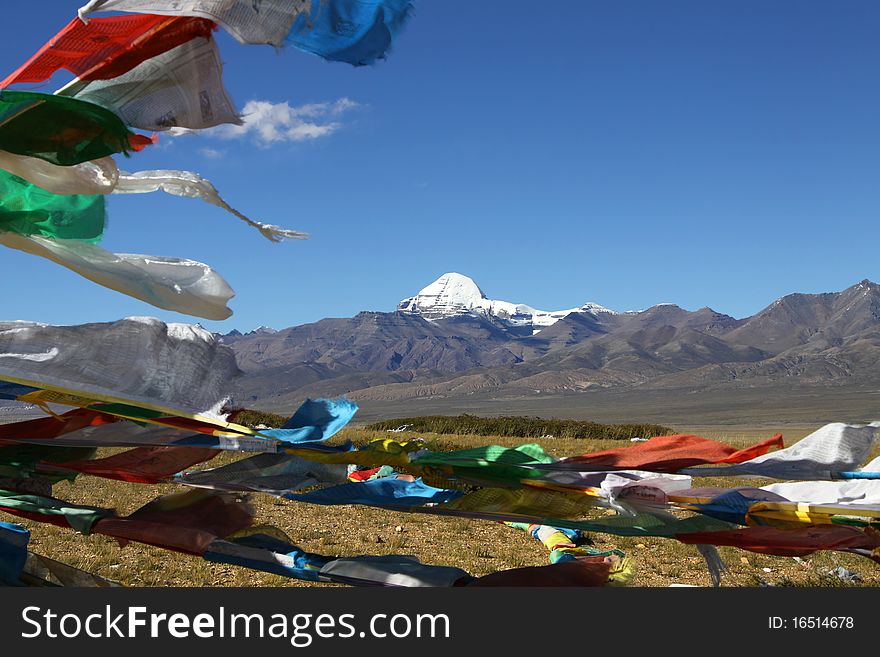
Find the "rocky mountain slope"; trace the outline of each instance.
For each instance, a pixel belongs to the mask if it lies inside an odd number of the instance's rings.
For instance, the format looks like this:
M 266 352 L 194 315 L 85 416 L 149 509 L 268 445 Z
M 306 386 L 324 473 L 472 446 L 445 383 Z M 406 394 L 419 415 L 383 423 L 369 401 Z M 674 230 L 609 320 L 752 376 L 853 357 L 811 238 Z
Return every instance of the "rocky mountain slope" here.
M 414 296 L 401 302 L 396 313 L 363 312 L 352 318 L 330 319 L 276 331 L 264 327 L 248 334 L 233 332 L 222 338 L 235 352 L 243 372 L 237 397 L 241 403 L 269 408 L 286 406 L 306 397 L 346 394 L 357 400 L 410 400 L 432 397 L 510 397 L 546 394 L 574 395 L 594 389 L 699 389 L 745 387 L 880 385 L 880 286 L 866 280 L 838 293 L 786 295 L 750 318 L 736 319 L 706 307 L 692 312 L 668 303 L 637 312 L 616 312 L 591 303 L 565 311 L 540 312 L 529 306 L 490 300 L 470 278 L 448 273 Z

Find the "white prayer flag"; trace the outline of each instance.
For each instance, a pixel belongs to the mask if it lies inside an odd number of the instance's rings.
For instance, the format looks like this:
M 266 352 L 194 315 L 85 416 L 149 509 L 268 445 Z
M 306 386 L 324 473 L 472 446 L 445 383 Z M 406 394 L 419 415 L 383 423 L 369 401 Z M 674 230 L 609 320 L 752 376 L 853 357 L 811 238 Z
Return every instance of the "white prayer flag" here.
M 51 260 L 98 284 L 164 309 L 214 320 L 224 320 L 233 314 L 226 304 L 234 296 L 234 292 L 224 279 L 208 265 L 193 260 L 147 255 L 112 253 L 92 244 L 75 240 L 49 239 L 37 236 L 26 236 L 10 232 L 0 232 L 0 244 L 8 247 Z
M 123 75 L 107 80 L 75 80 L 55 93 L 90 102 L 115 112 L 127 125 L 144 130 L 161 131 L 176 127 L 199 129 L 225 124 L 241 124 L 241 119 L 223 84 L 220 54 L 213 39 L 199 37 L 145 61 Z
M 298 16 L 310 12 L 312 0 L 92 0 L 78 10 L 80 18 L 86 21 L 89 14 L 108 11 L 117 11 L 179 16 L 195 16 L 209 19 L 221 25 L 241 43 L 273 45 L 279 47 L 283 45 Z

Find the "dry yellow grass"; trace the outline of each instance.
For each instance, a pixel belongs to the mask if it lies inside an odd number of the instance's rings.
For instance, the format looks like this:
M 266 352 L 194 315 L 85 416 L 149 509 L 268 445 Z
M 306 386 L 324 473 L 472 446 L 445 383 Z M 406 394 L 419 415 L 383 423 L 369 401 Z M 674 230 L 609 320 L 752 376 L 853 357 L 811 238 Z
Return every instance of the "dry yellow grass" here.
M 256 495 L 257 522 L 276 525 L 307 551 L 338 557 L 365 554 L 414 554 L 426 563 L 458 566 L 477 576 L 502 569 L 548 563 L 546 548 L 522 532 L 494 522 L 379 510 L 357 506 L 322 507 Z M 131 586 L 169 587 L 218 586 L 327 586 L 297 581 L 136 544 L 121 547 L 105 536 L 85 536 L 49 525 L 29 522 L 0 513 L 0 520 L 19 522 L 32 529 L 31 550 Z M 861 575 L 861 585 L 880 586 L 880 567 L 855 555 L 830 552 L 817 553 L 803 564 L 790 558 L 759 555 L 731 548 L 720 548 L 727 566 L 723 586 L 793 585 L 802 586 L 847 586 L 828 572 L 840 565 Z M 705 564 L 694 548 L 668 539 L 618 537 L 593 533 L 594 548 L 620 548 L 636 561 L 636 586 L 662 587 L 675 583 L 709 586 Z M 54 495 L 73 502 L 115 508 L 122 514 L 129 513 L 158 495 L 176 491 L 178 486 L 132 484 L 81 476 L 74 482 L 56 484 Z M 776 433 L 773 426 L 766 431 L 732 427 L 692 427 L 684 430 L 742 446 Z M 567 439 L 543 439 L 538 441 L 553 455 L 559 457 L 627 444 L 622 442 Z M 519 438 L 456 436 L 425 436 L 433 447 L 450 449 L 489 444 L 518 445 L 525 441 Z M 379 436 L 403 438 L 406 434 L 370 433 L 351 428 L 340 435 L 360 443 Z M 816 427 L 788 426 L 783 431 L 788 445 Z M 761 485 L 760 481 L 728 479 L 694 483 L 720 486 Z

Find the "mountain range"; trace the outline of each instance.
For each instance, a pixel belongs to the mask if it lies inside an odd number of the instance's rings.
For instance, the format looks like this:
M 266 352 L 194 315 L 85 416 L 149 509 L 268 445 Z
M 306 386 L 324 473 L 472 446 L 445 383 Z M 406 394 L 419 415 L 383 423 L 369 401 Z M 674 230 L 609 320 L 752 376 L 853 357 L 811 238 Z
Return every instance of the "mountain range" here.
M 561 311 L 540 311 L 526 305 L 488 299 L 471 278 L 450 272 L 401 303 L 395 312 L 362 312 L 351 318 L 332 318 L 279 330 L 262 327 L 245 335 L 235 330 L 221 339 L 234 350 L 243 373 L 235 398 L 240 404 L 270 410 L 287 410 L 306 397 L 348 395 L 366 409 L 371 405 L 407 409 L 406 416 L 437 407 L 438 400 L 467 410 L 470 401 L 482 400 L 501 412 L 535 396 L 555 396 L 562 408 L 576 407 L 596 391 L 655 393 L 659 391 L 697 392 L 759 389 L 761 395 L 797 389 L 821 390 L 880 387 L 880 286 L 866 279 L 840 292 L 787 295 L 753 316 L 739 320 L 708 308 L 691 311 L 666 303 L 639 311 L 617 312 L 593 303 Z

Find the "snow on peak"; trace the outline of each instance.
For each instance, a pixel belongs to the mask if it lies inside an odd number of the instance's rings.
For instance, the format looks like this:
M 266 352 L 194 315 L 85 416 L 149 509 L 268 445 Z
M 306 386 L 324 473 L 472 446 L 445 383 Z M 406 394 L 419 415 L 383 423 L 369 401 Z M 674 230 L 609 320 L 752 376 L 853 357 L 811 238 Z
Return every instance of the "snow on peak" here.
M 259 335 L 266 334 L 270 335 L 278 332 L 277 330 L 268 326 L 262 325 L 245 334 L 248 335 Z
M 406 313 L 422 315 L 426 320 L 432 320 L 461 315 L 482 307 L 485 301 L 489 301 L 473 279 L 458 273 L 452 272 L 443 275 L 420 291 L 417 295 L 401 301 L 397 309 Z
M 592 302 L 587 302 L 589 303 L 584 304 L 577 310 L 581 312 L 586 312 L 594 314 L 599 313 L 605 313 L 614 315 L 618 314 L 618 312 L 607 308 L 596 303 Z
M 575 312 L 595 314 L 600 313 L 616 314 L 616 312 L 594 303 L 585 304 L 581 307 L 558 311 L 546 311 L 538 310 L 527 305 L 488 299 L 473 279 L 459 273 L 451 272 L 443 275 L 420 291 L 417 295 L 403 300 L 398 306 L 398 311 L 418 315 L 430 321 L 474 313 L 493 316 L 513 326 L 532 327 L 536 331 L 551 325 L 571 313 Z
M 488 299 L 472 278 L 453 272 L 444 274 L 435 281 L 421 290 L 417 295 L 401 302 L 399 310 L 421 314 L 439 314 L 445 316 L 459 314 L 481 306 L 483 301 Z

